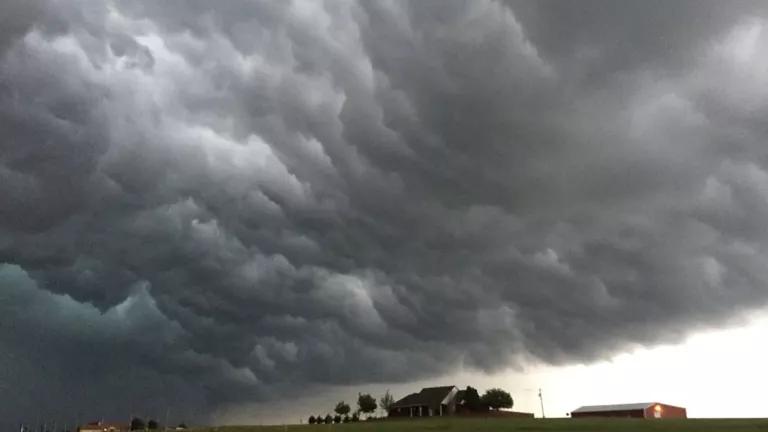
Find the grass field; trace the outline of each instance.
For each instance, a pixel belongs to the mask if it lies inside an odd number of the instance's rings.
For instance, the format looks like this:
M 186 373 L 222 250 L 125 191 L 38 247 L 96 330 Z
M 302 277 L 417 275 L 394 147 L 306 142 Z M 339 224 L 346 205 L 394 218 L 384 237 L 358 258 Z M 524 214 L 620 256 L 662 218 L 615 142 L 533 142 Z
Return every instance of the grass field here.
M 206 432 L 270 432 L 291 431 L 314 432 L 429 432 L 442 431 L 465 432 L 517 431 L 606 432 L 676 431 L 691 432 L 707 431 L 764 432 L 768 431 L 768 419 L 710 419 L 664 420 L 602 419 L 454 419 L 399 420 L 333 425 L 248 426 L 231 426 L 201 429 Z

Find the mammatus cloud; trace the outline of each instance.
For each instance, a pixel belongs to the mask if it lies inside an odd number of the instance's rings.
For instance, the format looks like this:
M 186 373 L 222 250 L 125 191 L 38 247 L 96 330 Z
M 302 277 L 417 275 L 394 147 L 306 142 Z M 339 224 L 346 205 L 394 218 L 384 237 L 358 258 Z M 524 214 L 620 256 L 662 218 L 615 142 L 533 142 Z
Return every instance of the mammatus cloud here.
M 424 378 L 465 368 L 489 371 L 533 361 L 560 363 L 595 360 L 630 345 L 675 341 L 693 329 L 722 323 L 768 301 L 764 221 L 768 215 L 768 151 L 765 128 L 767 60 L 759 48 L 768 40 L 764 10 L 748 2 L 651 4 L 536 2 L 227 2 L 211 9 L 209 2 L 12 1 L 4 7 L 0 37 L 0 282 L 2 369 L 0 417 L 16 422 L 41 413 L 57 416 L 163 415 L 156 408 L 167 406 L 191 419 L 222 405 L 286 397 L 301 388 Z

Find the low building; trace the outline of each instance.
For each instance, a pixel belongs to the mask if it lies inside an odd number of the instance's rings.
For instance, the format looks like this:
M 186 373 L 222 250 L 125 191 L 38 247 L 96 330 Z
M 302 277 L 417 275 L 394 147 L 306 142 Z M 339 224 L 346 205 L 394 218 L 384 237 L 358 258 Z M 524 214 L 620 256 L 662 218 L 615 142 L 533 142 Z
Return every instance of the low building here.
M 130 428 L 128 424 L 108 423 L 101 421 L 96 422 L 91 422 L 84 425 L 79 426 L 78 429 L 79 432 L 127 432 Z
M 687 413 L 685 408 L 670 405 L 656 402 L 606 405 L 583 406 L 571 412 L 571 418 L 600 417 L 639 418 L 653 419 L 664 418 L 687 418 Z
M 421 417 L 453 415 L 456 410 L 456 397 L 459 391 L 457 387 L 453 386 L 444 386 L 440 387 L 434 387 L 424 388 L 418 393 L 412 393 L 394 403 L 390 408 L 388 414 L 391 417 Z

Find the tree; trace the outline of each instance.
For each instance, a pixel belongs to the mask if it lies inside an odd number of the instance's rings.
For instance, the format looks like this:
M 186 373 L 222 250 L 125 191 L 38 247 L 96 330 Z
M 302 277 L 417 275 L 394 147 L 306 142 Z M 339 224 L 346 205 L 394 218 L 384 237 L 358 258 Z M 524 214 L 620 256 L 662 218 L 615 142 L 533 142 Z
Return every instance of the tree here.
M 468 386 L 464 392 L 464 400 L 466 408 L 470 411 L 475 412 L 483 410 L 484 406 L 478 393 L 476 389 L 470 386 Z
M 130 426 L 130 430 L 134 431 L 135 430 L 144 430 L 145 428 L 145 424 L 144 422 L 141 418 L 135 417 L 131 419 Z
M 359 394 L 358 399 L 358 403 L 359 411 L 365 414 L 369 414 L 374 412 L 377 408 L 377 404 L 376 399 L 369 394 Z
M 147 423 L 147 429 L 151 430 L 155 430 L 159 429 L 159 425 L 157 421 L 153 419 L 150 419 Z
M 324 420 L 324 423 L 327 424 L 331 424 L 333 419 L 330 414 L 327 414 Z
M 342 420 L 344 424 L 345 423 L 349 423 L 351 420 L 349 416 L 347 415 L 345 415 Z
M 339 401 L 334 409 L 334 410 L 338 415 L 343 416 L 349 414 L 350 410 L 351 410 L 350 406 L 343 401 Z
M 308 424 L 315 424 L 316 419 L 315 418 L 313 415 L 309 415 L 311 416 L 308 419 Z
M 333 417 L 333 422 L 337 424 L 342 422 L 342 417 L 338 414 Z
M 390 393 L 388 389 L 380 400 L 380 406 L 385 412 L 388 416 L 389 411 L 391 407 L 394 403 L 395 402 L 393 397 Z
M 350 421 L 353 422 L 358 422 L 359 420 L 359 416 L 358 412 L 354 412 L 352 416 Z
M 486 391 L 486 393 L 482 396 L 481 400 L 483 404 L 495 410 L 502 408 L 511 408 L 513 405 L 513 399 L 509 393 L 499 388 L 493 388 Z

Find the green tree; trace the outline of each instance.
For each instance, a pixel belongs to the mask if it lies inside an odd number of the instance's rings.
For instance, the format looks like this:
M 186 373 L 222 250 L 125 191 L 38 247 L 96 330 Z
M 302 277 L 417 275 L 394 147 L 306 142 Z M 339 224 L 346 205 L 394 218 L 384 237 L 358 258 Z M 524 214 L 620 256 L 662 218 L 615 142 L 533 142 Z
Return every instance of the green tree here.
M 155 430 L 159 429 L 159 425 L 157 421 L 153 419 L 150 419 L 147 423 L 147 429 L 151 430 Z
M 327 414 L 324 419 L 324 423 L 327 424 L 331 424 L 333 419 L 330 414 Z
M 513 399 L 509 393 L 499 388 L 493 388 L 486 391 L 486 393 L 482 396 L 481 400 L 483 404 L 495 410 L 499 410 L 501 408 L 511 408 L 513 405 Z
M 358 411 L 365 414 L 369 414 L 374 412 L 377 408 L 377 404 L 376 399 L 369 394 L 359 394 L 358 399 Z
M 480 396 L 478 392 L 474 387 L 468 386 L 464 392 L 464 399 L 465 405 L 467 409 L 474 412 L 483 410 L 484 406 L 481 400 Z
M 351 410 L 350 406 L 343 401 L 339 401 L 334 409 L 334 412 L 339 415 L 342 416 L 349 414 L 350 410 Z
M 394 403 L 395 402 L 393 397 L 390 393 L 388 389 L 380 399 L 380 406 L 385 412 L 388 416 L 389 411 L 391 407 Z
M 131 419 L 130 426 L 130 430 L 134 431 L 135 430 L 144 430 L 145 428 L 145 423 L 141 418 L 135 417 Z
M 315 424 L 316 419 L 315 419 L 314 415 L 310 415 L 308 419 L 308 424 Z

